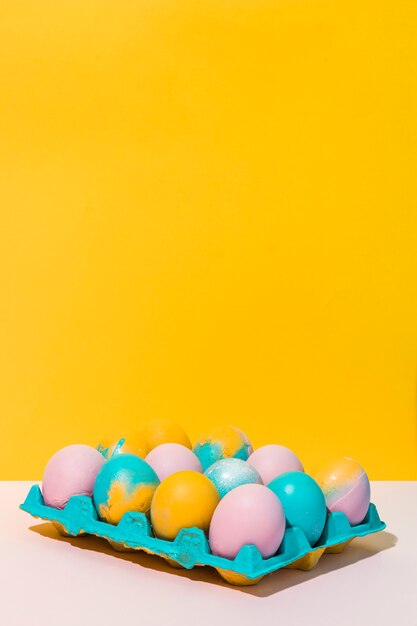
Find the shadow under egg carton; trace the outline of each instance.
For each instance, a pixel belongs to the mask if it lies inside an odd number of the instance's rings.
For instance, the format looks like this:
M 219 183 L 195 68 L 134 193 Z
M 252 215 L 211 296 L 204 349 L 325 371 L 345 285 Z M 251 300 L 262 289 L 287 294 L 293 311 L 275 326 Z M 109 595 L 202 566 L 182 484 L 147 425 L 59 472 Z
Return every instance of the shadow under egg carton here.
M 264 560 L 255 545 L 244 545 L 233 560 L 213 555 L 204 532 L 198 528 L 182 529 L 174 541 L 168 541 L 156 538 L 152 534 L 151 526 L 145 514 L 136 512 L 126 513 L 117 526 L 106 523 L 99 520 L 91 498 L 87 496 L 72 496 L 63 510 L 45 505 L 39 485 L 33 485 L 20 508 L 35 517 L 51 521 L 60 533 L 66 536 L 93 535 L 106 539 L 114 549 L 121 551 L 131 551 L 140 550 L 163 557 L 169 563 L 175 567 L 190 568 L 207 565 L 215 568 L 228 583 L 236 585 L 254 585 L 266 575 L 284 567 L 305 570 L 310 570 L 317 564 L 323 553 L 340 553 L 352 539 L 383 530 L 387 526 L 380 519 L 375 505 L 371 503 L 364 521 L 360 525 L 351 526 L 346 516 L 339 512 L 329 514 L 322 535 L 315 546 L 310 545 L 303 531 L 295 526 L 287 528 L 281 545 L 276 555 Z

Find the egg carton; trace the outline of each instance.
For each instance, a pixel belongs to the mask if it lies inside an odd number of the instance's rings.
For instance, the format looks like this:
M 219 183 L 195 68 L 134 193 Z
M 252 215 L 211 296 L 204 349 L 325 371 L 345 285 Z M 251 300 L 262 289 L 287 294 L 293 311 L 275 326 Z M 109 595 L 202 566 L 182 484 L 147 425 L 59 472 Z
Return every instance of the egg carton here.
M 39 485 L 33 485 L 30 490 L 25 501 L 20 508 L 35 517 L 51 521 L 60 533 L 65 536 L 76 536 L 88 534 L 104 538 L 118 551 L 133 551 L 140 550 L 163 557 L 169 563 L 175 567 L 191 568 L 207 565 L 215 568 L 228 583 L 239 585 L 253 585 L 260 581 L 265 575 L 285 567 L 306 570 L 310 570 L 317 564 L 323 553 L 340 553 L 352 539 L 383 530 L 387 526 L 380 519 L 375 505 L 371 503 L 364 521 L 360 525 L 351 526 L 346 516 L 342 512 L 329 513 L 322 535 L 315 546 L 311 546 L 302 530 L 296 526 L 286 528 L 283 540 L 276 556 L 264 559 L 255 545 L 244 545 L 233 560 L 217 556 L 211 553 L 207 539 L 203 531 L 197 528 L 182 529 L 173 542 L 153 537 L 150 524 L 145 514 L 137 512 L 127 512 L 117 526 L 106 523 L 99 520 L 91 498 L 87 496 L 72 496 L 63 510 L 58 509 L 45 505 Z

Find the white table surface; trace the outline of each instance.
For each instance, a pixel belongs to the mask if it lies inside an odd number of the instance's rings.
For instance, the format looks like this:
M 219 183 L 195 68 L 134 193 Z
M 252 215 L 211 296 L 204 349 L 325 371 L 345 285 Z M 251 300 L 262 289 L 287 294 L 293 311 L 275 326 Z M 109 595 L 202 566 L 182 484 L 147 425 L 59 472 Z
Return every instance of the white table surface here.
M 0 623 L 5 626 L 117 626 L 122 624 L 150 626 L 222 625 L 255 626 L 262 624 L 341 626 L 417 626 L 417 482 L 373 482 L 371 499 L 377 506 L 381 517 L 387 524 L 387 530 L 352 542 L 344 553 L 324 556 L 312 571 L 281 570 L 266 577 L 257 585 L 250 587 L 232 587 L 222 581 L 216 572 L 206 567 L 189 571 L 170 568 L 161 558 L 141 553 L 117 553 L 103 540 L 91 537 L 61 538 L 51 524 L 33 518 L 18 509 L 33 482 L 0 482 L 1 519 L 0 524 Z

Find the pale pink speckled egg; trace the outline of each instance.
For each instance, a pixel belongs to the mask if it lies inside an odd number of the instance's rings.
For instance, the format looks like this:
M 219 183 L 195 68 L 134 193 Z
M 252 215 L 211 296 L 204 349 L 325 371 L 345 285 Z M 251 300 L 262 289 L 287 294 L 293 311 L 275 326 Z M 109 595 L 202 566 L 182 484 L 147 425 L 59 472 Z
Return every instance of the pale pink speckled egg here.
M 152 468 L 158 476 L 159 480 L 162 481 L 169 476 L 180 471 L 190 470 L 202 473 L 203 469 L 201 464 L 198 458 L 194 452 L 185 446 L 177 443 L 164 443 L 152 449 L 144 459 Z
M 266 486 L 276 477 L 284 473 L 292 471 L 304 471 L 302 464 L 296 455 L 290 450 L 284 446 L 273 444 L 260 447 L 249 456 L 247 462 L 257 470 Z
M 264 558 L 270 557 L 276 553 L 282 541 L 285 530 L 285 515 L 280 501 L 276 495 L 264 485 L 254 484 L 245 484 L 234 489 L 225 495 L 216 508 L 211 521 L 209 532 L 209 541 L 211 550 L 213 554 L 231 559 L 235 558 L 239 551 L 244 545 L 251 544 L 256 546 Z
M 95 448 L 84 444 L 76 444 L 62 448 L 51 457 L 45 468 L 42 481 L 42 489 L 45 505 L 60 509 L 64 508 L 70 497 L 76 495 L 83 495 L 92 496 L 96 477 L 105 460 L 104 456 Z

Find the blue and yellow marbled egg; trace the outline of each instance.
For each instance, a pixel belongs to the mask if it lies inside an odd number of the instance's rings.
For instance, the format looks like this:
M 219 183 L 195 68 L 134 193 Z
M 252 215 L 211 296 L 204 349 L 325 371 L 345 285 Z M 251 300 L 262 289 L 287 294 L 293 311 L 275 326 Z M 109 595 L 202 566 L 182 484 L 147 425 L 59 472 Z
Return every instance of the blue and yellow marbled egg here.
M 214 484 L 222 498 L 229 492 L 235 488 L 245 484 L 263 484 L 260 476 L 256 469 L 251 466 L 247 462 L 237 458 L 224 458 L 214 463 L 206 470 L 205 474 Z
M 146 461 L 133 454 L 119 454 L 106 461 L 99 472 L 95 482 L 93 496 L 94 504 L 100 519 L 112 524 L 118 524 L 126 512 L 138 511 L 148 514 L 154 493 L 160 482 L 156 474 Z
M 204 470 L 208 469 L 212 464 L 221 459 L 226 458 L 238 458 L 245 461 L 247 460 L 251 449 L 251 445 L 245 434 L 237 428 L 228 425 L 215 428 L 206 435 L 198 440 L 193 450 L 199 459 Z

